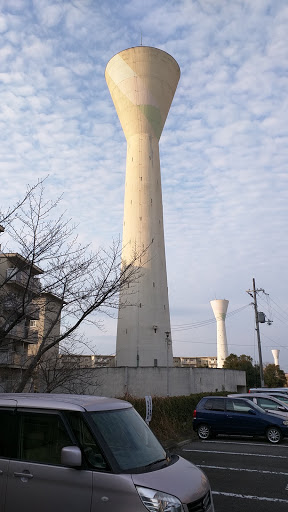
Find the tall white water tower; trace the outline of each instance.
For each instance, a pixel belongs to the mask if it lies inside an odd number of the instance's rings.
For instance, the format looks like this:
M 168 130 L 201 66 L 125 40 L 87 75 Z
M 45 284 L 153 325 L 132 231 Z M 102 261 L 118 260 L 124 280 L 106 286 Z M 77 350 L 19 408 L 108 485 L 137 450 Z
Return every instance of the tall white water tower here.
M 159 141 L 180 76 L 179 66 L 172 56 L 161 50 L 150 47 L 140 46 L 125 50 L 117 54 L 108 62 L 105 73 L 106 81 L 127 141 L 126 174 L 123 231 L 122 261 L 130 262 L 134 258 L 135 252 L 147 249 L 143 263 L 140 259 L 141 275 L 137 281 L 131 285 L 129 290 L 122 290 L 120 294 L 120 304 L 131 303 L 130 307 L 119 308 L 116 347 L 116 366 L 173 366 L 173 359 L 166 268 L 159 148 Z
M 275 366 L 279 366 L 279 354 L 280 350 L 278 349 L 273 349 L 271 350 L 274 360 L 274 362 Z
M 227 311 L 228 307 L 229 301 L 224 299 L 217 299 L 210 301 L 210 302 L 217 324 L 217 368 L 223 368 L 224 361 L 228 356 L 228 349 L 226 332 L 225 321 Z

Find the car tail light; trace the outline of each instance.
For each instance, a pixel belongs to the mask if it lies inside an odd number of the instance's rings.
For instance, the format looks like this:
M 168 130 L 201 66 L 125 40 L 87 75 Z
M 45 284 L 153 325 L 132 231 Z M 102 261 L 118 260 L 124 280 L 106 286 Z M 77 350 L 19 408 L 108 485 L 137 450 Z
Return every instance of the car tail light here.
M 193 413 L 193 417 L 195 420 L 196 416 L 196 409 L 194 409 Z

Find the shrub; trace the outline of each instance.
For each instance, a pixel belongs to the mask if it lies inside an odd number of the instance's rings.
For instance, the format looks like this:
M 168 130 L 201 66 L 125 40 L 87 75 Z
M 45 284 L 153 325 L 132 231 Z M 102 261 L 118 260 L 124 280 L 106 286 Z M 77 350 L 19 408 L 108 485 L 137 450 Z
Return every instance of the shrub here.
M 229 392 L 207 393 L 192 394 L 188 396 L 164 397 L 153 397 L 152 402 L 152 419 L 149 425 L 151 429 L 162 443 L 166 444 L 172 441 L 179 441 L 190 438 L 194 435 L 192 423 L 193 421 L 193 412 L 197 404 L 203 396 L 212 395 L 225 395 Z M 146 404 L 144 398 L 137 398 L 130 396 L 125 396 L 124 399 L 130 402 L 144 419 L 146 414 Z

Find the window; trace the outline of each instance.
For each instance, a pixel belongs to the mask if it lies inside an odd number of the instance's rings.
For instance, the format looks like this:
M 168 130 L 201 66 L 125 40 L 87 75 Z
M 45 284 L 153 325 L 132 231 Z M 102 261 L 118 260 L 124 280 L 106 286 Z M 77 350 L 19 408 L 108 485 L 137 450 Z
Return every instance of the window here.
M 16 420 L 16 416 L 13 409 L 9 410 L 1 410 L 0 413 L 0 458 L 16 458 L 17 454 L 17 438 L 16 429 L 17 425 Z
M 30 327 L 32 328 L 36 328 L 37 326 L 37 320 L 30 320 Z
M 106 445 L 106 449 L 111 453 L 122 471 L 130 471 L 138 469 L 148 466 L 159 460 L 166 461 L 166 454 L 163 448 L 155 437 L 152 432 L 136 411 L 132 407 L 126 409 L 89 413 L 91 419 L 95 425 L 96 430 L 101 436 Z
M 251 409 L 250 405 L 243 400 L 237 399 L 235 400 L 231 399 L 227 399 L 226 404 L 226 410 L 230 412 L 234 412 L 249 413 L 249 412 Z
M 220 411 L 224 411 L 224 400 L 220 398 L 211 398 L 213 399 L 208 399 L 205 403 L 204 408 L 210 410 Z
M 277 410 L 279 406 L 277 403 L 278 402 L 272 402 L 274 401 L 264 398 L 258 398 L 257 400 L 257 404 L 264 409 L 275 410 L 275 409 Z
M 11 267 L 13 268 L 8 268 L 6 271 L 6 275 L 7 279 L 11 281 L 11 280 L 15 280 L 17 279 L 17 275 L 18 269 L 14 267 L 15 268 Z
M 61 418 L 58 414 L 22 413 L 20 417 L 20 427 L 19 458 L 23 460 L 52 464 L 61 465 L 61 449 L 65 446 L 70 446 L 74 444 L 71 440 Z
M 76 438 L 80 446 L 89 465 L 96 469 L 107 469 L 108 466 L 94 438 L 85 422 L 83 418 L 79 413 L 69 412 L 65 414 L 68 417 L 71 427 Z

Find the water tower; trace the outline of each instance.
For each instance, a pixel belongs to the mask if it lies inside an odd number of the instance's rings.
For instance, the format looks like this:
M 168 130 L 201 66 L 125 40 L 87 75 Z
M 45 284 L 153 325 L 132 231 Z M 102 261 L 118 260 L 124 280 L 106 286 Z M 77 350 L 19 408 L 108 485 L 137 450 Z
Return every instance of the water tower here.
M 228 355 L 228 349 L 226 332 L 225 321 L 227 311 L 229 302 L 228 300 L 223 299 L 219 300 L 218 299 L 210 301 L 210 302 L 217 324 L 217 368 L 223 368 L 224 362 Z
M 279 354 L 280 350 L 278 349 L 273 349 L 271 350 L 274 360 L 274 362 L 275 366 L 279 366 Z
M 122 256 L 122 261 L 128 262 L 132 260 L 136 251 L 141 251 L 148 248 L 143 261 L 139 261 L 142 276 L 127 290 L 122 290 L 120 297 L 120 305 L 129 302 L 130 306 L 119 308 L 116 347 L 116 366 L 173 366 L 173 361 L 165 253 L 159 147 L 159 141 L 180 76 L 180 70 L 176 61 L 164 51 L 150 47 L 139 46 L 122 51 L 113 57 L 107 64 L 105 76 L 127 143 Z

